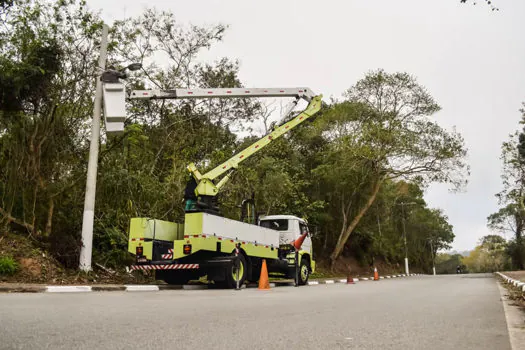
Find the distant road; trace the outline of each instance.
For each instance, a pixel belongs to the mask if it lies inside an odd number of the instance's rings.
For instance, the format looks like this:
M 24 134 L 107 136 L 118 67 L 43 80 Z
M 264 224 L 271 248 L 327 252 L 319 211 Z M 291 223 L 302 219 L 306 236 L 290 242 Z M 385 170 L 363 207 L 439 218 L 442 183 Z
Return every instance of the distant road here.
M 490 275 L 452 275 L 448 276 L 423 276 L 398 279 L 362 282 L 354 285 L 337 284 L 300 287 L 281 287 L 266 291 L 250 289 L 237 292 L 228 290 L 191 290 L 148 292 L 107 292 L 56 294 L 49 293 L 31 294 L 0 294 L 0 349 L 166 349 L 340 349 L 463 349 L 505 350 L 510 348 L 504 313 L 495 279 Z

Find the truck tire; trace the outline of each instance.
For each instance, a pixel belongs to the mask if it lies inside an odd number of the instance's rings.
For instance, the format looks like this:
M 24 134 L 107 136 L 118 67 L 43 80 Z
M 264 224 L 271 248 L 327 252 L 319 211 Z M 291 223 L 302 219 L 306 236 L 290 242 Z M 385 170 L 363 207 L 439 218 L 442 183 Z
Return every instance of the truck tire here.
M 247 278 L 248 282 L 255 283 L 259 281 L 261 270 L 262 259 L 258 258 L 253 258 L 253 257 L 250 259 L 252 263 L 251 266 L 251 273 L 248 274 Z
M 300 264 L 299 269 L 298 284 L 301 285 L 305 285 L 307 284 L 310 273 L 310 265 L 307 258 L 302 258 Z
M 243 254 L 239 254 L 240 265 L 239 280 L 239 286 L 242 286 L 247 278 L 248 268 L 246 259 Z M 235 271 L 236 271 L 234 266 L 232 263 L 232 267 L 231 269 L 227 269 L 226 274 L 226 280 L 225 280 L 227 288 L 233 289 L 236 288 L 237 284 L 236 274 Z

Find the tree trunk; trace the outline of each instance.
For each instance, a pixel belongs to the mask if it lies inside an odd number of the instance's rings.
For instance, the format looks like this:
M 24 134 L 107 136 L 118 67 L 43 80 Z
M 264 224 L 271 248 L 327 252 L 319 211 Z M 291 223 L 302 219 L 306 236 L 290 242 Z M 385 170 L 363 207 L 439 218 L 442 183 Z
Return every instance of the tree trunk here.
M 515 235 L 517 249 L 516 253 L 516 266 L 519 270 L 523 270 L 524 268 L 524 255 L 525 255 L 522 236 L 523 228 L 523 222 L 521 213 L 520 213 L 516 215 L 516 237 Z
M 32 235 L 36 235 L 37 234 L 36 229 L 36 206 L 37 202 L 38 190 L 39 185 L 37 184 L 36 183 L 33 192 L 32 214 L 32 221 L 31 225 L 33 228 L 32 232 L 31 233 Z
M 45 230 L 46 237 L 49 237 L 51 233 L 52 229 L 52 221 L 54 209 L 54 202 L 53 197 L 50 197 L 49 202 L 48 214 L 47 221 L 46 225 Z
M 331 261 L 331 270 L 333 271 L 335 267 L 335 262 L 342 252 L 345 245 L 351 234 L 362 218 L 364 216 L 375 200 L 381 186 L 383 179 L 379 178 L 375 183 L 371 194 L 364 206 L 360 209 L 358 213 L 350 223 L 348 227 L 342 231 L 337 242 L 335 247 L 330 257 Z
M 28 231 L 33 232 L 34 228 L 35 227 L 28 223 L 27 223 L 22 220 L 19 220 L 12 216 L 10 216 L 12 215 L 4 210 L 5 209 L 0 208 L 0 215 L 4 216 L 4 217 L 8 224 L 12 222 L 23 227 L 27 229 Z

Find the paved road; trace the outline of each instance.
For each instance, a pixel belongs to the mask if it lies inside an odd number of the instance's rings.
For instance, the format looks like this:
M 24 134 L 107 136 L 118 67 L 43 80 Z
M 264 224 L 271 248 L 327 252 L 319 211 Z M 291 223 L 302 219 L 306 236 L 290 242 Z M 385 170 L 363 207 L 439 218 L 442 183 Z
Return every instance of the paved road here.
M 496 282 L 490 275 L 476 276 L 424 276 L 399 279 L 363 282 L 353 285 L 336 284 L 301 287 L 282 287 L 266 291 L 251 289 L 238 292 L 226 290 L 191 290 L 148 292 L 109 292 L 58 294 L 0 294 L 0 349 L 238 349 L 425 349 L 510 349 L 505 318 Z

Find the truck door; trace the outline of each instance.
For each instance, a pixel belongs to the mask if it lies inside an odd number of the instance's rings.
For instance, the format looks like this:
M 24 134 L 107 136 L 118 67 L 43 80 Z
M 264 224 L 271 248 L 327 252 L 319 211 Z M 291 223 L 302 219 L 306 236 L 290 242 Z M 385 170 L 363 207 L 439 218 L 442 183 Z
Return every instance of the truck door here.
M 312 245 L 311 236 L 309 232 L 308 226 L 302 222 L 299 222 L 300 235 L 304 234 L 304 232 L 308 232 L 308 234 L 304 241 L 302 246 L 301 249 L 310 253 L 311 255 L 311 249 Z

